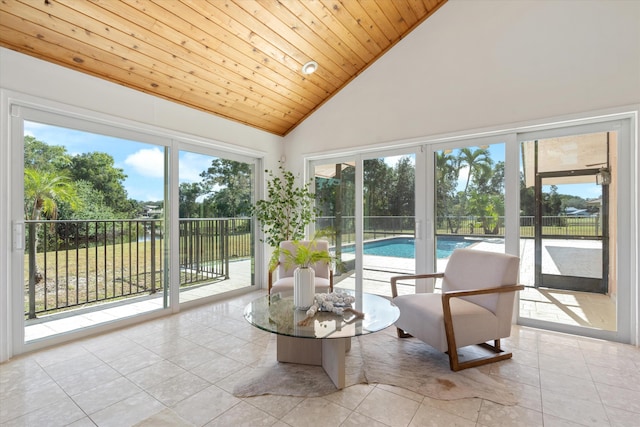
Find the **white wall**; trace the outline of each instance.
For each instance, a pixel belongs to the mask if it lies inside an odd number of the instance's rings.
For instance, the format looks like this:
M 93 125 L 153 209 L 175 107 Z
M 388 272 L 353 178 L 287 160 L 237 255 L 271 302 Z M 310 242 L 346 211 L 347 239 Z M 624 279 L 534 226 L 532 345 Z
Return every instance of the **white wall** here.
M 300 125 L 285 137 L 285 152 L 290 166 L 301 165 L 301 156 L 319 151 L 342 150 L 348 147 L 361 147 L 407 139 L 494 127 L 498 129 L 510 124 L 640 103 L 640 1 L 575 1 L 571 0 L 527 1 L 484 0 L 480 1 L 451 0 Z
M 0 361 L 6 360 L 11 354 L 11 320 L 11 292 L 20 288 L 11 287 L 11 215 L 10 202 L 13 188 L 17 186 L 11 182 L 11 147 L 9 135 L 9 118 L 8 103 L 10 98 L 44 103 L 55 108 L 67 109 L 78 113 L 111 121 L 139 125 L 142 131 L 165 132 L 171 137 L 179 136 L 206 144 L 209 140 L 212 145 L 225 149 L 263 157 L 267 168 L 276 168 L 282 153 L 283 138 L 234 122 L 176 104 L 65 68 L 5 49 L 0 47 L 0 87 L 3 95 L 0 107 L 0 322 Z

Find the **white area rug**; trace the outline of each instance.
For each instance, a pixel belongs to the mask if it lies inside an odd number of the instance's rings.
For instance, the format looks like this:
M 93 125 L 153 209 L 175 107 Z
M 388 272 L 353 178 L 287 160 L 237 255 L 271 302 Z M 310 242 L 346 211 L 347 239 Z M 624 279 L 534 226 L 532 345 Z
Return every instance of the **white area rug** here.
M 504 385 L 475 368 L 454 372 L 449 369 L 448 357 L 414 338 L 399 339 L 389 330 L 353 339 L 351 349 L 347 356 L 346 383 L 347 387 L 359 383 L 379 383 L 401 387 L 429 397 L 444 400 L 451 400 L 477 397 L 505 405 L 516 405 L 517 399 Z M 252 370 L 239 379 L 234 389 L 234 396 L 245 397 L 267 394 L 313 397 L 325 395 L 336 391 L 335 387 L 321 367 L 276 362 L 276 340 L 272 337 L 261 362 Z M 507 361 L 499 363 L 511 363 Z

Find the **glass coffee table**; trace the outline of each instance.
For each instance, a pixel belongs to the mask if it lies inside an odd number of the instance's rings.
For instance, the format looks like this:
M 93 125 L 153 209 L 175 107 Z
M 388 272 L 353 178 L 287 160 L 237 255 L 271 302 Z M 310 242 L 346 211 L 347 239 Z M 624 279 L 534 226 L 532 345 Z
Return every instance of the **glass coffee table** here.
M 293 295 L 276 294 L 255 299 L 246 306 L 244 312 L 245 319 L 254 326 L 277 335 L 277 361 L 282 362 L 322 366 L 325 371 L 338 389 L 345 388 L 345 356 L 351 345 L 351 338 L 376 332 L 391 326 L 398 318 L 400 310 L 387 299 L 376 295 L 364 293 L 355 302 L 351 308 L 364 313 L 364 318 L 359 318 L 349 312 L 342 316 L 327 312 L 319 312 L 304 326 L 300 326 L 299 322 L 306 318 L 306 311 L 294 309 Z

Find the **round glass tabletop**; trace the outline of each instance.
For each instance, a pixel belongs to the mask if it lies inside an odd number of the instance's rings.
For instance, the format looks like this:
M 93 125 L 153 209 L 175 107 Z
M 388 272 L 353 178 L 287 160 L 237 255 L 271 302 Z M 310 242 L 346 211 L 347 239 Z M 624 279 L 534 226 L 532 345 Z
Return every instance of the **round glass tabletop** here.
M 353 337 L 379 331 L 393 324 L 399 318 L 399 309 L 387 299 L 376 295 L 365 293 L 352 304 L 353 309 L 364 313 L 364 317 L 360 318 L 349 311 L 342 316 L 329 312 L 318 312 L 303 327 L 299 323 L 307 317 L 306 311 L 294 309 L 293 295 L 285 295 L 277 294 L 258 298 L 251 302 L 245 307 L 244 314 L 245 319 L 253 325 L 263 330 L 277 334 L 301 338 L 311 338 L 320 339 Z M 352 291 L 348 293 L 355 295 Z

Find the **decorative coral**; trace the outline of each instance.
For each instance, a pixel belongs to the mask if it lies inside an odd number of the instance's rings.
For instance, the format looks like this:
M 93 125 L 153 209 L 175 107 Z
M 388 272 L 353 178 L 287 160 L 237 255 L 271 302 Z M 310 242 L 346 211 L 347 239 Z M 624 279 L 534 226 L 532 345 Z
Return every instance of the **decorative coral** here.
M 353 313 L 356 318 L 364 318 L 365 314 L 352 308 L 351 305 L 355 301 L 355 297 L 348 293 L 340 292 L 335 292 L 331 293 L 316 293 L 314 299 L 314 304 L 307 310 L 305 319 L 298 322 L 298 326 L 307 326 L 318 311 L 331 312 L 342 317 L 345 313 Z

